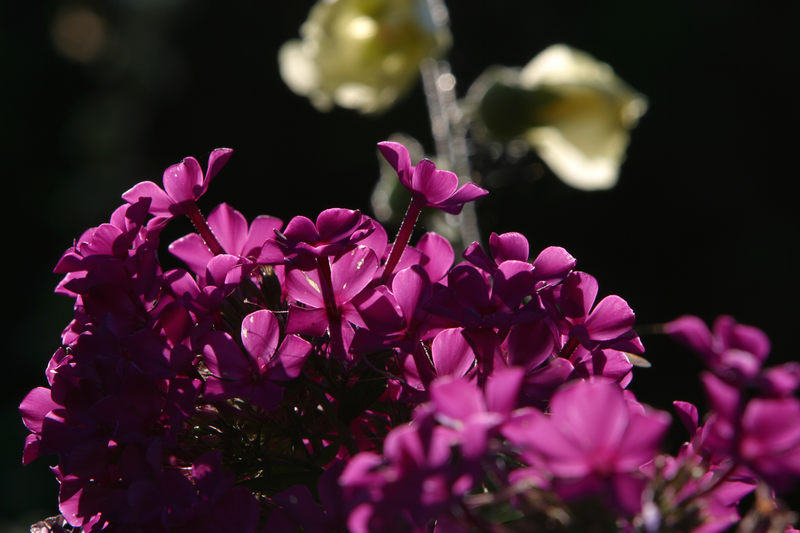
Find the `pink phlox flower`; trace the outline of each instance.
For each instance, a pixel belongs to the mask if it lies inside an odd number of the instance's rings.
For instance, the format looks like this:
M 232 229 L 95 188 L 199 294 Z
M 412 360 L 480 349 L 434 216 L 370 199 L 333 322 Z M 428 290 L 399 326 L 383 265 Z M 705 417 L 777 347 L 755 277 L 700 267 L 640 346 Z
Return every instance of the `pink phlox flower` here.
M 454 500 L 471 488 L 474 479 L 471 475 L 452 463 L 451 452 L 454 436 L 451 429 L 436 424 L 430 415 L 415 418 L 415 423 L 396 427 L 386 437 L 382 456 L 368 451 L 360 453 L 350 460 L 339 479 L 347 501 L 351 502 L 347 524 L 349 530 L 355 533 L 365 533 L 369 531 L 407 531 L 425 527 L 447 509 Z
M 645 481 L 638 469 L 656 456 L 659 444 L 669 427 L 670 419 L 667 413 L 643 409 L 625 398 L 623 392 L 617 385 L 606 380 L 597 379 L 590 381 L 579 381 L 565 385 L 552 398 L 549 417 L 534 409 L 521 410 L 503 428 L 503 434 L 521 450 L 523 459 L 545 470 L 552 477 L 555 490 L 567 500 L 594 496 L 606 499 L 609 504 L 625 513 L 634 514 L 641 505 L 641 492 Z
M 711 405 L 712 415 L 706 422 L 707 431 L 703 444 L 709 449 L 723 454 L 727 453 L 735 457 L 778 491 L 785 491 L 795 485 L 800 477 L 800 425 L 786 422 L 800 420 L 800 402 L 794 397 L 756 397 L 745 401 L 740 390 L 708 372 L 703 374 L 702 379 Z
M 195 206 L 195 202 L 207 191 L 209 183 L 226 163 L 232 154 L 232 150 L 227 148 L 219 148 L 212 151 L 209 157 L 207 169 L 205 175 L 197 161 L 194 157 L 187 157 L 180 163 L 168 167 L 163 174 L 163 189 L 151 181 L 140 182 L 123 194 L 122 198 L 129 203 L 133 204 L 143 198 L 150 198 L 149 212 L 157 218 L 168 218 L 187 213 Z
M 490 274 L 494 274 L 500 264 L 509 260 L 525 262 L 529 261 L 529 244 L 526 237 L 520 233 L 514 232 L 499 234 L 493 232 L 490 236 L 489 241 L 490 255 L 485 252 L 477 242 L 471 244 L 465 251 L 463 255 L 470 263 Z M 533 268 L 533 278 L 537 290 L 561 282 L 574 268 L 577 262 L 564 248 L 552 246 L 544 249 L 539 254 L 532 262 Z
M 455 438 L 465 458 L 470 461 L 479 460 L 488 449 L 488 440 L 508 418 L 510 414 L 516 407 L 524 373 L 522 369 L 513 367 L 497 370 L 489 377 L 483 390 L 470 380 L 455 374 L 440 377 L 433 381 L 430 388 L 431 402 L 437 421 L 442 424 L 453 429 Z
M 765 369 L 763 365 L 770 351 L 770 343 L 768 337 L 758 328 L 736 323 L 731 316 L 718 316 L 711 331 L 700 318 L 686 315 L 665 325 L 665 332 L 679 342 L 698 354 L 712 372 L 727 382 L 741 388 L 752 388 L 770 396 L 790 396 L 800 387 L 800 363 L 792 362 Z
M 509 328 L 515 321 L 515 314 L 525 298 L 533 293 L 532 266 L 526 262 L 510 260 L 500 264 L 491 278 L 470 264 L 459 264 L 450 270 L 447 277 L 447 286 L 437 285 L 430 306 L 431 312 L 453 319 L 455 325 L 460 325 L 466 328 Z
M 595 347 L 601 342 L 608 342 L 619 338 L 631 330 L 635 319 L 633 311 L 621 297 L 615 295 L 607 296 L 595 304 L 599 288 L 596 279 L 591 275 L 577 271 L 570 274 L 561 285 L 555 287 L 553 294 L 563 316 L 565 332 L 568 336 L 576 338 L 586 347 L 590 349 Z
M 283 263 L 283 254 L 275 241 L 274 231 L 282 228 L 282 221 L 277 218 L 263 215 L 255 218 L 249 228 L 246 218 L 238 211 L 223 203 L 218 206 L 209 214 L 207 222 L 209 227 L 226 253 L 241 258 L 245 263 L 260 264 Z M 180 238 L 170 244 L 169 251 L 188 265 L 191 271 L 199 275 L 204 273 L 209 262 L 214 256 L 199 234 L 192 233 Z
M 502 346 L 505 365 L 516 366 L 526 369 L 521 393 L 527 405 L 543 406 L 558 388 L 573 375 L 575 368 L 568 358 L 557 357 L 556 344 L 557 333 L 549 318 L 545 317 L 541 319 L 521 322 L 512 326 Z
M 412 165 L 408 151 L 403 145 L 393 142 L 380 142 L 378 148 L 384 157 L 395 170 L 401 183 L 411 192 L 413 200 L 421 202 L 426 206 L 437 208 L 451 214 L 459 214 L 465 203 L 487 195 L 488 191 L 470 183 L 458 187 L 458 177 L 450 171 L 438 170 L 430 160 L 424 159 L 416 166 Z
M 206 382 L 205 397 L 211 400 L 239 397 L 247 399 L 254 404 L 268 410 L 276 406 L 282 395 L 282 388 L 276 382 L 291 380 L 298 376 L 312 346 L 306 341 L 294 335 L 286 335 L 281 342 L 278 321 L 270 311 L 260 310 L 245 317 L 241 329 L 241 340 L 246 352 L 242 351 L 230 335 L 220 331 L 212 331 L 207 337 L 203 351 L 205 363 L 212 375 Z
M 352 340 L 354 333 L 351 323 L 362 328 L 365 324 L 355 305 L 354 301 L 367 287 L 377 274 L 378 270 L 377 258 L 372 250 L 365 246 L 358 246 L 334 258 L 330 268 L 334 311 L 341 319 L 342 334 L 348 348 Z M 287 332 L 321 336 L 330 326 L 326 302 L 323 296 L 320 276 L 317 270 L 306 271 L 296 268 L 287 268 L 285 275 L 286 279 L 286 289 L 290 302 Z
M 284 247 L 286 255 L 296 263 L 296 267 L 306 270 L 314 268 L 314 262 L 308 260 L 340 255 L 353 249 L 364 239 L 375 231 L 375 222 L 370 218 L 362 215 L 361 211 L 337 208 L 333 208 L 322 211 L 314 222 L 303 216 L 297 216 L 291 219 L 282 232 L 275 231 L 279 243 Z

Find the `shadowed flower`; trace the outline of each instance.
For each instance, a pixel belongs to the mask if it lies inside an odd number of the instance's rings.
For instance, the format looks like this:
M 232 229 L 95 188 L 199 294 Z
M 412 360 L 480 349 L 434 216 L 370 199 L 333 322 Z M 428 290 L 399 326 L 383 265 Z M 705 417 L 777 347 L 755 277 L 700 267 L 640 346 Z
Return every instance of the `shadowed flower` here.
M 527 410 L 508 423 L 503 430 L 508 439 L 523 451 L 523 457 L 532 464 L 541 465 L 552 477 L 554 487 L 560 496 L 568 500 L 597 496 L 607 498 L 608 503 L 624 512 L 635 513 L 641 505 L 641 492 L 644 487 L 644 477 L 638 472 L 641 466 L 654 458 L 658 451 L 659 444 L 669 427 L 671 417 L 665 412 L 644 410 L 642 406 L 625 398 L 623 391 L 614 383 L 606 381 L 581 381 L 564 387 L 557 392 L 551 402 L 551 415 L 547 416 L 535 409 Z
M 446 17 L 444 12 L 431 13 L 426 0 L 395 0 L 391 2 L 368 0 L 317 1 L 300 31 L 303 40 L 293 40 L 284 44 L 279 52 L 280 73 L 285 83 L 297 94 L 309 97 L 313 105 L 324 112 L 336 105 L 368 113 L 380 112 L 390 107 L 417 79 L 420 61 L 427 57 L 441 57 L 449 46 L 450 35 L 442 21 L 434 21 Z
M 469 98 L 487 135 L 500 140 L 524 139 L 562 181 L 573 187 L 584 190 L 610 189 L 616 184 L 629 140 L 629 132 L 647 109 L 647 100 L 624 83 L 608 64 L 600 62 L 584 52 L 559 44 L 545 49 L 521 69 L 494 67 L 483 74 L 471 89 Z

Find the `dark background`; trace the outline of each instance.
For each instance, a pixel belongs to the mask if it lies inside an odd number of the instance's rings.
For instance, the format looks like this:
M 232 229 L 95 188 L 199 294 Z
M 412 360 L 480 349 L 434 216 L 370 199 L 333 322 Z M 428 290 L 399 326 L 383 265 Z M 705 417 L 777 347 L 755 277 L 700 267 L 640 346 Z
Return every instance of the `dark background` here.
M 109 25 L 105 51 L 90 64 L 70 60 L 54 50 L 50 26 L 64 2 L 2 0 L 0 10 L 0 170 L 5 188 L 3 218 L 6 323 L 0 441 L 0 531 L 10 531 L 56 512 L 57 487 L 43 459 L 23 469 L 20 458 L 25 432 L 15 408 L 29 389 L 44 384 L 44 368 L 72 314 L 69 300 L 51 294 L 58 278 L 50 272 L 60 255 L 84 229 L 106 221 L 123 191 L 142 179 L 160 180 L 162 169 L 192 154 L 204 164 L 211 148 L 230 146 L 237 152 L 201 202 L 206 211 L 225 200 L 251 218 L 259 214 L 315 216 L 321 209 L 338 206 L 369 210 L 369 195 L 379 172 L 374 144 L 398 130 L 417 137 L 432 151 L 424 97 L 419 86 L 384 116 L 370 118 L 340 109 L 324 115 L 287 89 L 278 75 L 277 48 L 296 34 L 312 2 L 110 0 L 88 3 Z M 449 2 L 454 46 L 449 56 L 461 96 L 482 71 L 493 63 L 520 67 L 549 44 L 565 42 L 610 63 L 622 78 L 649 98 L 650 108 L 634 132 L 618 187 L 608 192 L 586 193 L 565 187 L 531 155 L 520 169 L 504 168 L 490 196 L 478 205 L 483 232 L 522 231 L 536 250 L 555 244 L 566 247 L 600 283 L 601 295 L 619 293 L 633 306 L 641 324 L 656 324 L 689 312 L 710 320 L 723 312 L 764 329 L 772 339 L 774 363 L 795 359 L 798 286 L 795 279 L 797 214 L 792 186 L 797 179 L 797 85 L 789 80 L 798 73 L 798 2 L 768 3 L 682 0 L 649 2 L 634 0 L 538 2 L 503 0 L 487 2 L 461 0 Z M 696 378 L 699 366 L 688 353 L 659 336 L 643 338 L 655 368 L 639 371 L 632 386 L 642 400 L 667 410 L 671 398 L 703 402 Z

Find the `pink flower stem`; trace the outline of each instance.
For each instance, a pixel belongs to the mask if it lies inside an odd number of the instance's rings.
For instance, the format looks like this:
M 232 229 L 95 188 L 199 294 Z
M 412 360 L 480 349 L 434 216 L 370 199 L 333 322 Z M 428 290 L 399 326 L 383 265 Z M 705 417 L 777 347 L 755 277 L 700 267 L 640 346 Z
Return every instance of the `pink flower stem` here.
M 387 284 L 391 276 L 401 257 L 403 252 L 409 241 L 417 220 L 424 206 L 424 199 L 413 197 L 409 205 L 387 261 L 384 267 L 384 271 L 381 278 L 381 284 Z
M 196 204 L 192 203 L 191 207 L 186 214 L 210 251 L 215 255 L 220 255 L 225 253 L 224 249 L 214 235 L 207 223 L 206 220 Z
M 580 343 L 575 337 L 570 337 L 568 341 L 559 352 L 558 356 L 564 358 L 569 359 L 576 349 Z
M 317 260 L 317 269 L 319 274 L 320 284 L 320 288 L 325 304 L 326 315 L 328 320 L 330 339 L 330 351 L 334 356 L 346 359 L 347 355 L 344 346 L 341 329 L 341 316 L 337 307 L 333 290 L 331 273 L 329 261 L 328 257 L 319 257 Z

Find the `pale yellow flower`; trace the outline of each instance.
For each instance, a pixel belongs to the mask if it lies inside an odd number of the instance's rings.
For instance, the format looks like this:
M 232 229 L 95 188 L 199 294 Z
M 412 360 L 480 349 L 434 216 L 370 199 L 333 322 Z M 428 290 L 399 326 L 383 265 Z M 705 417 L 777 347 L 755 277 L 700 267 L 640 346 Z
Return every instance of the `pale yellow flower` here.
M 390 107 L 417 80 L 420 61 L 427 57 L 441 57 L 449 46 L 450 36 L 446 26 L 435 20 L 426 0 L 321 0 L 314 5 L 300 31 L 302 39 L 286 42 L 279 52 L 280 73 L 287 85 L 297 94 L 307 96 L 319 110 L 328 110 L 336 105 L 366 113 L 380 112 Z
M 648 108 L 646 98 L 632 89 L 616 75 L 610 65 L 598 61 L 586 53 L 561 44 L 548 47 L 521 69 L 495 68 L 486 72 L 470 91 L 470 98 L 480 123 L 488 135 L 503 140 L 518 138 L 525 139 L 557 176 L 570 186 L 585 190 L 609 189 L 617 183 L 620 169 L 630 139 L 629 132 Z

